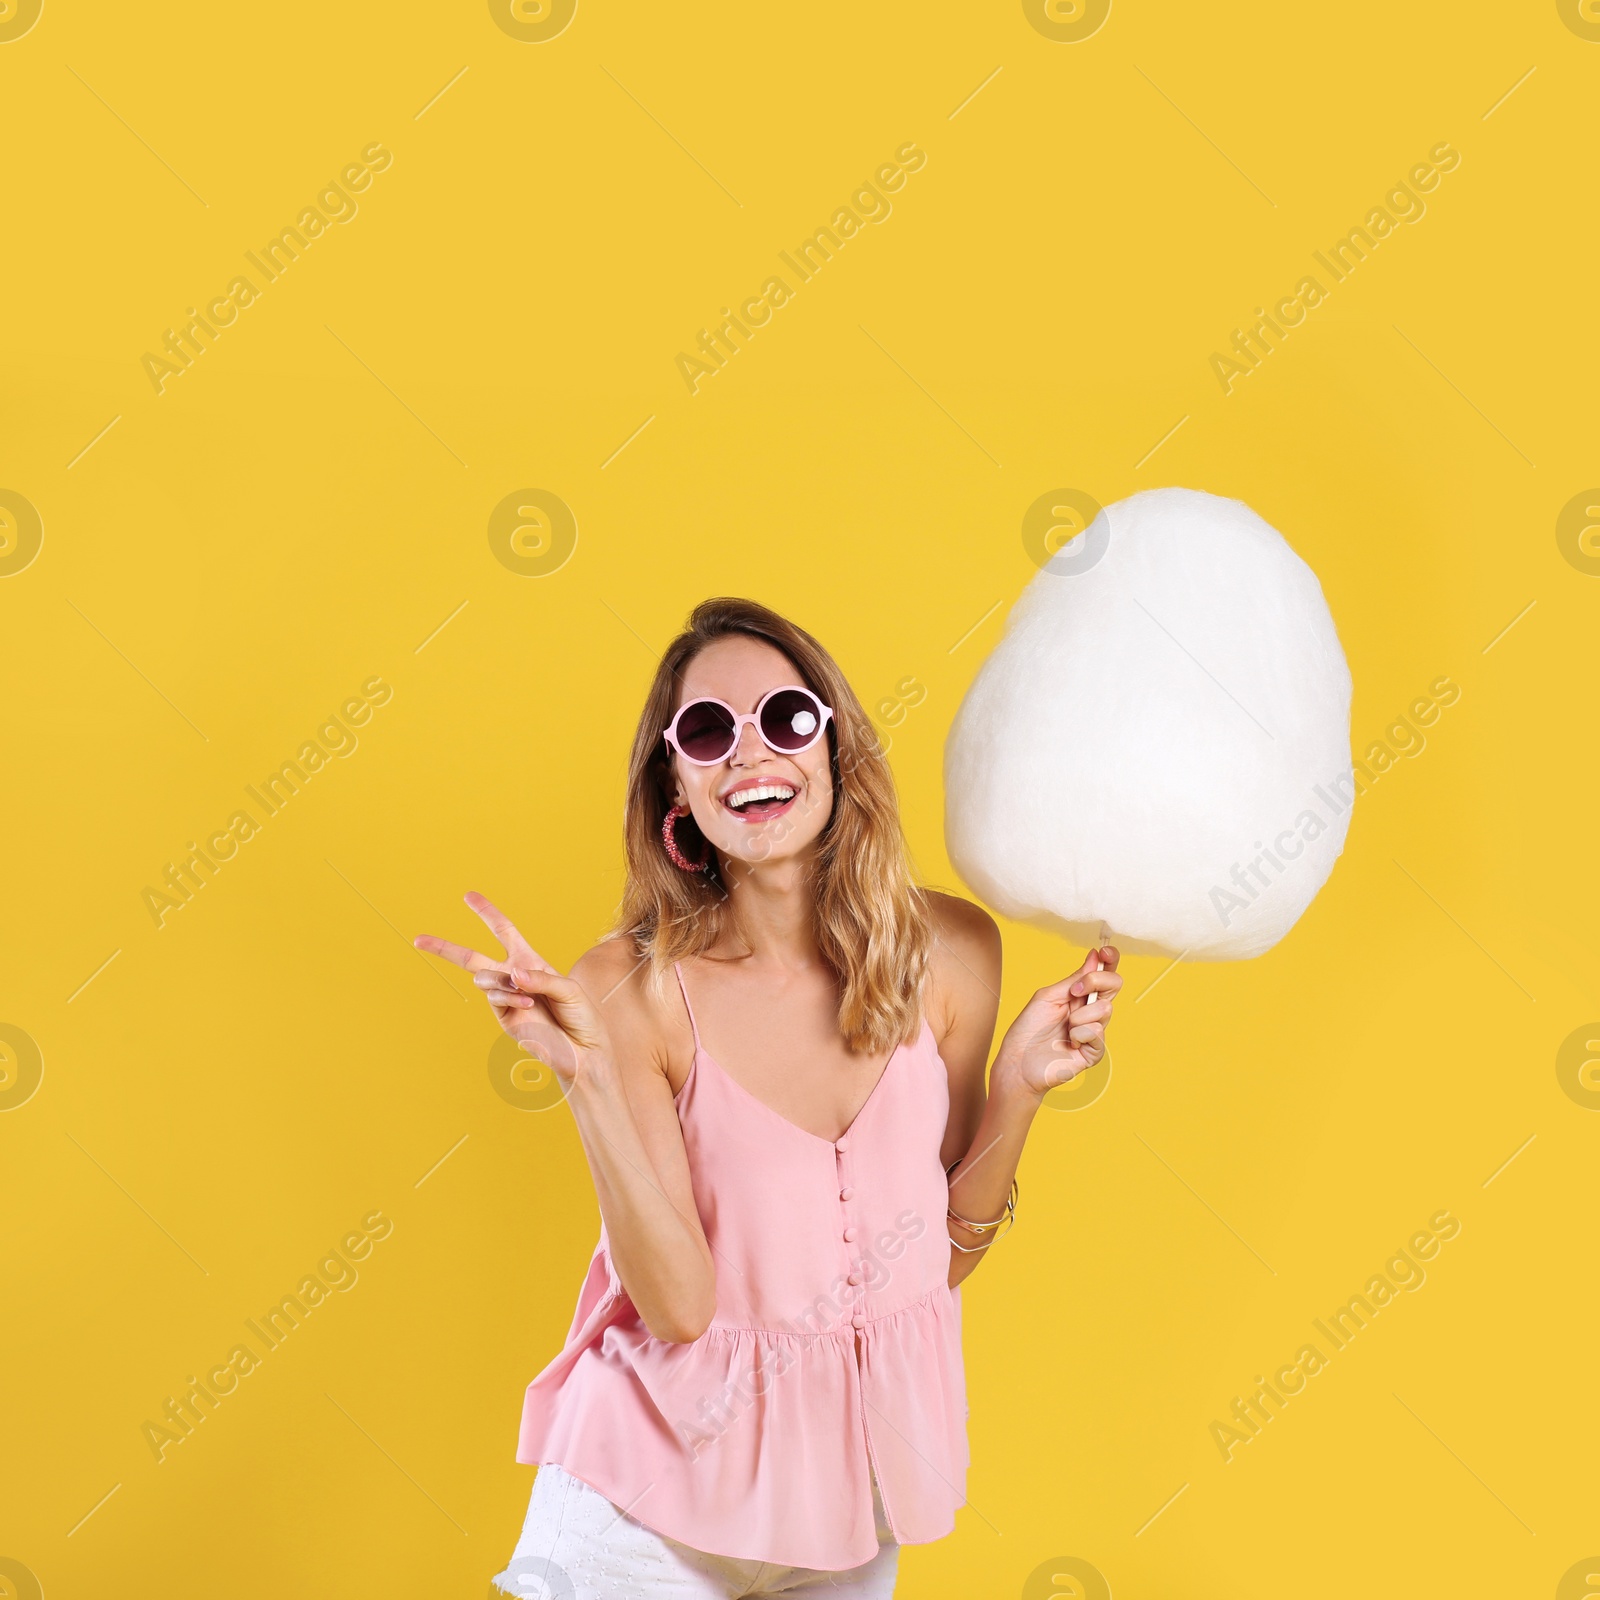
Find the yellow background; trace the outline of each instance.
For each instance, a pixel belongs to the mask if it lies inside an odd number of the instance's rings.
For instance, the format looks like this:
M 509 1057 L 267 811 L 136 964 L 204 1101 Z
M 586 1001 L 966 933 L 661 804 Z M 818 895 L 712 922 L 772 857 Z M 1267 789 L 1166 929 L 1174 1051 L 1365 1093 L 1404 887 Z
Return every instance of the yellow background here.
M 956 704 L 1033 570 L 1019 532 L 1028 505 L 1064 485 L 1107 503 L 1159 483 L 1241 496 L 1283 532 L 1321 578 L 1352 666 L 1358 754 L 1443 673 L 1463 695 L 1358 806 L 1344 857 L 1302 924 L 1264 959 L 1219 967 L 1129 959 L 1108 1091 L 1078 1114 L 1043 1112 L 1024 1159 L 1019 1228 L 964 1291 L 974 1467 L 955 1535 L 903 1554 L 904 1597 L 1061 1595 L 1059 1556 L 1093 1564 L 1118 1598 L 1546 1594 L 1596 1548 L 1595 1114 L 1557 1084 L 1558 1046 L 1600 1014 L 1593 908 L 1597 580 L 1558 551 L 1558 512 L 1596 481 L 1595 43 L 1550 2 L 1512 8 L 1117 5 L 1092 38 L 1052 42 L 1020 7 L 580 7 L 558 38 L 520 43 L 484 7 L 76 7 L 50 0 L 31 31 L 0 46 L 7 345 L 0 479 L 43 517 L 42 553 L 0 585 L 5 798 L 0 1020 L 38 1041 L 43 1084 L 0 1122 L 5 1295 L 4 1556 L 36 1573 L 45 1595 L 480 1595 L 513 1548 L 533 1472 L 512 1460 L 521 1391 L 563 1337 L 598 1219 L 569 1116 L 516 1111 L 488 1083 L 492 1022 L 460 974 L 430 971 L 409 935 L 480 936 L 459 895 L 488 891 L 561 966 L 595 940 L 616 903 L 624 755 L 655 654 L 705 594 L 752 594 L 818 633 L 872 706 L 912 676 L 928 693 L 887 731 L 919 870 L 946 885 L 939 752 Z M 1264 1433 L 1223 1462 L 1207 1427 L 1443 1207 L 1462 1221 L 1417 1292 L 1383 1313 Z M 691 396 L 673 359 L 909 139 L 928 163 L 749 346 Z M 1462 164 L 1288 342 L 1225 395 L 1207 361 L 1443 139 Z M 395 158 L 337 226 L 158 397 L 139 360 L 375 140 Z M 375 673 L 395 692 L 337 760 L 159 930 L 140 894 Z M 395 1222 L 359 1273 L 158 1465 L 140 1430 L 374 1208 Z M 579 544 L 559 572 L 522 578 L 490 554 L 488 514 L 512 490 L 537 487 L 573 508 Z M 1081 953 L 1008 925 L 1004 1017 Z

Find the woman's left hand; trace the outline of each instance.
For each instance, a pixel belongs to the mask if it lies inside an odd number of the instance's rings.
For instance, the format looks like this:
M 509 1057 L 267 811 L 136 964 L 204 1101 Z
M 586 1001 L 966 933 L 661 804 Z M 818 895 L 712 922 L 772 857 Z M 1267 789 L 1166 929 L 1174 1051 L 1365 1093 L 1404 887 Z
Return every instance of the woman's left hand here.
M 991 1073 L 996 1080 L 1009 1078 L 1021 1089 L 1040 1097 L 1103 1060 L 1105 1053 L 1104 1029 L 1111 1015 L 1113 1002 L 1124 981 L 1116 971 L 1119 951 L 1109 946 L 1089 952 L 1079 969 L 1057 983 L 1038 990 L 1006 1032 Z M 1090 970 L 1098 961 L 1103 970 Z

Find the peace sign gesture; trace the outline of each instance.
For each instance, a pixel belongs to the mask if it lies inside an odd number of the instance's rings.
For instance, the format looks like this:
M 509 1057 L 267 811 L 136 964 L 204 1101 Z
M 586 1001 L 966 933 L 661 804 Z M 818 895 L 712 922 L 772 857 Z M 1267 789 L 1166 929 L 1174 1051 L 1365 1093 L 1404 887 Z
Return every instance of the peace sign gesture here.
M 505 959 L 498 961 L 473 949 L 428 934 L 414 939 L 414 947 L 456 964 L 474 975 L 474 984 L 484 992 L 500 1026 L 528 1052 L 552 1068 L 566 1093 L 584 1066 L 609 1052 L 609 1037 L 597 1012 L 579 982 L 558 972 L 531 947 L 505 914 L 475 891 L 464 896 L 466 904 L 483 920 L 506 950 Z

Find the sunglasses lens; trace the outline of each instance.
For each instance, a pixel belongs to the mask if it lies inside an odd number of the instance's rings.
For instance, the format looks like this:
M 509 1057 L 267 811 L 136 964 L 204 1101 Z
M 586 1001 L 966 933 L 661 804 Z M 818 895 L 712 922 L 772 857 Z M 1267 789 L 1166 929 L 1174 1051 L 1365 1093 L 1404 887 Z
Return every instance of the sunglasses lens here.
M 767 699 L 761 713 L 761 731 L 766 741 L 773 749 L 784 752 L 794 752 L 805 748 L 815 740 L 822 724 L 822 709 L 815 697 L 803 689 L 788 689 Z
M 677 723 L 676 739 L 680 750 L 693 761 L 718 761 L 729 753 L 733 743 L 733 720 L 725 708 L 711 701 L 699 701 L 691 704 L 684 709 Z

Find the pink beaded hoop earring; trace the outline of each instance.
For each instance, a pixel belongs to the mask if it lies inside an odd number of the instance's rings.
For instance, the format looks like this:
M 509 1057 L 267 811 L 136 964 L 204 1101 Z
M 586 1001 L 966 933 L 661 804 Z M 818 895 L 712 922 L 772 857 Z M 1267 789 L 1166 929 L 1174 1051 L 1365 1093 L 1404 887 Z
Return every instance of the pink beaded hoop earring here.
M 710 849 L 708 841 L 705 858 L 697 862 L 687 857 L 678 845 L 675 835 L 677 821 L 682 817 L 689 815 L 689 809 L 675 807 L 669 809 L 664 817 L 661 832 L 665 850 L 676 867 L 687 872 L 703 872 L 710 869 Z

